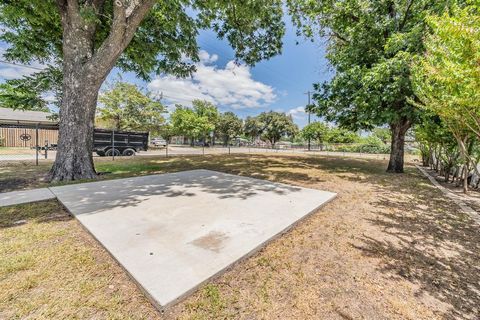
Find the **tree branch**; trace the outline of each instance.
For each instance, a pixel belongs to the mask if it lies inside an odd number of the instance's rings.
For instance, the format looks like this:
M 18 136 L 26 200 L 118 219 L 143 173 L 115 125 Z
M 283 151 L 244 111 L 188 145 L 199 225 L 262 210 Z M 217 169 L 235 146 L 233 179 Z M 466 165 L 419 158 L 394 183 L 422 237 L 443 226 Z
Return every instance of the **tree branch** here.
M 347 39 L 336 32 L 334 31 L 333 30 L 330 34 L 330 37 L 333 37 L 338 39 L 339 40 L 340 40 L 345 43 L 349 43 L 349 41 Z
M 400 25 L 399 26 L 399 31 L 401 31 L 405 25 L 410 12 L 411 8 L 413 4 L 414 0 L 410 0 L 406 9 L 404 16 Z
M 131 41 L 138 27 L 153 6 L 157 0 L 144 0 L 134 8 L 129 16 L 127 17 L 127 8 L 123 0 L 116 0 L 114 3 L 114 16 L 110 33 L 99 48 L 87 66 L 88 70 L 97 74 L 100 75 L 99 81 L 103 81 L 115 64 L 118 58 Z

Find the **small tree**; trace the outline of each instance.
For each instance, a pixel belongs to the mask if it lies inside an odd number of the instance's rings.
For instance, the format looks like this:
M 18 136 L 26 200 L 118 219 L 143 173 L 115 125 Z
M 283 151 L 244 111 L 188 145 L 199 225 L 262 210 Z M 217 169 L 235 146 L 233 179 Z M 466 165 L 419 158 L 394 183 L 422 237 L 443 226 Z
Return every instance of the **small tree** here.
M 196 138 L 204 138 L 206 134 L 214 130 L 215 127 L 208 115 L 200 115 L 196 113 L 193 109 L 189 108 L 179 105 L 177 105 L 176 109 L 171 115 L 171 124 L 173 128 L 173 131 L 177 134 L 186 136 L 190 138 L 192 145 L 194 144 Z
M 175 136 L 176 134 L 176 133 L 172 124 L 168 123 L 166 123 L 160 127 L 158 134 L 163 138 L 165 139 L 167 143 L 169 143 L 171 142 L 171 138 Z
M 150 131 L 154 134 L 158 134 L 160 127 L 164 124 L 165 120 L 163 115 L 166 111 L 165 107 L 158 101 L 155 100 L 147 94 L 142 93 L 136 85 L 123 82 L 116 82 L 111 89 L 100 95 L 99 100 L 101 105 L 98 109 L 98 117 L 107 123 L 112 128 L 116 130 L 129 130 Z
M 215 130 L 219 137 L 222 139 L 225 146 L 228 146 L 232 138 L 238 137 L 242 134 L 243 128 L 243 122 L 237 115 L 232 112 L 226 112 L 221 114 L 218 120 L 217 125 Z
M 432 34 L 428 36 L 425 42 L 426 54 L 418 60 L 413 69 L 414 89 L 421 102 L 418 106 L 427 109 L 440 117 L 457 141 L 464 165 L 463 190 L 468 191 L 468 170 L 471 160 L 469 156 L 469 147 L 472 134 L 480 139 L 480 66 L 479 62 L 480 56 L 480 22 L 478 6 L 471 6 L 461 9 L 456 7 L 452 9 L 452 14 L 446 13 L 441 16 L 432 15 L 427 18 L 427 22 L 432 30 Z
M 256 122 L 256 126 L 255 130 L 259 132 L 262 139 L 271 143 L 272 148 L 274 148 L 276 143 L 283 137 L 291 137 L 295 136 L 298 132 L 298 128 L 293 122 L 291 118 L 284 113 L 271 111 L 269 112 L 264 112 L 257 116 Z
M 249 138 L 250 140 L 254 141 L 259 138 L 262 130 L 261 124 L 258 119 L 257 117 L 252 116 L 248 116 L 245 121 L 243 129 L 245 136 Z
M 319 144 L 321 144 L 325 142 L 328 134 L 329 128 L 325 123 L 321 122 L 313 122 L 304 127 L 301 131 L 301 136 L 306 140 L 311 140 L 315 141 Z
M 353 143 L 359 141 L 359 136 L 354 132 L 350 131 L 346 129 L 335 127 L 328 131 L 328 133 L 325 140 L 330 143 Z
M 215 128 L 219 119 L 219 115 L 218 108 L 210 102 L 203 100 L 196 99 L 192 101 L 193 109 L 197 117 L 208 124 L 205 128 L 205 131 L 201 132 L 198 137 L 201 139 L 204 144 L 206 142 L 206 138 Z

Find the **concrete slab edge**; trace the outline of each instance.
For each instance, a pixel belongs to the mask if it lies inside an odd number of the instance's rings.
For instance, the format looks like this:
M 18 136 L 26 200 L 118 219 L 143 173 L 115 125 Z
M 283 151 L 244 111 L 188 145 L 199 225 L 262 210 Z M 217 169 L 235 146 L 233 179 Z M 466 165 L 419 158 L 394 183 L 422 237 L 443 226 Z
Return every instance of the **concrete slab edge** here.
M 46 201 L 54 199 L 56 199 L 56 195 L 47 187 L 48 188 L 44 188 L 25 190 L 12 191 L 10 192 L 0 193 L 0 197 L 4 194 L 12 193 L 17 192 L 22 192 L 24 193 L 33 192 L 37 190 L 44 189 L 48 190 L 48 192 L 52 195 L 50 196 L 42 197 L 31 199 L 26 199 L 14 203 L 10 203 L 6 205 L 0 204 L 0 207 L 6 207 L 20 205 L 37 202 Z
M 459 206 L 461 210 L 471 218 L 476 224 L 480 225 L 480 214 L 468 205 L 456 195 L 443 186 L 432 176 L 423 168 L 419 165 L 415 165 L 417 169 L 425 175 L 435 187 L 442 191 L 446 196 Z
M 82 224 L 60 199 L 58 200 L 68 212 L 71 216 L 75 218 L 84 230 L 89 233 L 92 237 L 112 258 L 125 272 L 160 314 L 165 313 L 170 308 L 182 301 L 195 292 L 201 287 L 207 283 L 217 278 L 226 272 L 232 269 L 237 265 L 241 263 L 258 252 L 271 242 L 287 233 L 301 223 L 332 201 L 337 197 L 337 193 L 333 193 L 332 197 L 327 200 L 305 215 L 275 235 L 266 240 L 237 260 L 203 281 L 174 300 L 165 305 L 161 305 L 134 277 L 127 269 L 95 236 L 87 227 Z M 241 176 L 239 177 L 255 180 L 259 180 L 292 187 L 296 187 L 297 186 L 281 183 L 245 176 Z M 216 171 L 204 169 L 199 169 L 202 170 L 209 171 L 215 174 Z M 124 179 L 130 179 L 135 177 L 130 177 L 128 178 L 121 178 Z M 221 172 L 222 173 L 232 175 L 232 174 Z M 55 193 L 51 190 L 53 194 Z
M 104 249 L 108 254 L 127 275 L 135 284 L 145 296 L 147 299 L 155 308 L 161 316 L 162 310 L 162 306 L 152 297 L 148 291 L 143 288 L 143 287 L 127 269 L 123 265 L 107 247 L 105 247 L 97 237 L 83 224 L 77 218 L 59 198 L 57 199 L 68 213 L 71 216 L 75 219 L 82 228 L 84 230 L 96 241 L 98 245 Z
M 179 297 L 172 301 L 162 307 L 162 312 L 168 311 L 167 310 L 185 299 L 207 283 L 212 281 L 216 279 L 225 273 L 231 270 L 235 267 L 254 255 L 264 248 L 270 243 L 284 235 L 290 231 L 310 217 L 336 198 L 338 194 L 334 193 L 332 197 L 287 227 L 273 236 L 266 240 L 250 251 L 234 262 L 227 266 L 186 292 Z

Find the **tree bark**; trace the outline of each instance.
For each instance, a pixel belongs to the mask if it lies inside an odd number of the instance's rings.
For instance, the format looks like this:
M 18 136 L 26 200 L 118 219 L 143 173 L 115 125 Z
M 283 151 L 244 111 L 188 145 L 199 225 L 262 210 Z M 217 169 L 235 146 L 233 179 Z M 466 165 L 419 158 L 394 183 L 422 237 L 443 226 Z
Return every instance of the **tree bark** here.
M 463 192 L 464 194 L 468 194 L 469 189 L 468 184 L 468 176 L 469 174 L 468 165 L 467 162 L 464 166 L 463 183 Z
M 114 1 L 113 18 L 110 33 L 100 46 L 96 49 L 95 42 L 97 28 L 96 19 L 83 19 L 78 0 L 57 0 L 57 6 L 61 17 L 63 33 L 62 45 L 63 57 L 63 92 L 60 110 L 59 135 L 57 156 L 50 172 L 50 179 L 54 181 L 66 180 L 89 179 L 96 177 L 93 161 L 92 151 L 93 145 L 93 127 L 99 88 L 115 64 L 118 58 L 131 41 L 137 28 L 157 0 L 145 0 L 139 4 L 131 3 L 127 1 Z M 94 7 L 100 9 L 102 1 L 98 1 Z
M 52 181 L 56 181 L 86 179 L 91 179 L 97 176 L 94 167 L 92 154 L 94 121 L 97 100 L 98 90 L 95 86 L 82 86 L 76 88 L 72 86 L 66 85 L 64 91 L 60 112 L 59 135 L 57 154 L 55 161 L 50 173 Z
M 398 173 L 404 173 L 404 155 L 405 135 L 407 131 L 411 125 L 411 121 L 405 118 L 403 118 L 398 121 L 390 125 L 391 130 L 392 134 L 391 146 L 390 157 L 389 163 L 387 168 L 387 172 Z

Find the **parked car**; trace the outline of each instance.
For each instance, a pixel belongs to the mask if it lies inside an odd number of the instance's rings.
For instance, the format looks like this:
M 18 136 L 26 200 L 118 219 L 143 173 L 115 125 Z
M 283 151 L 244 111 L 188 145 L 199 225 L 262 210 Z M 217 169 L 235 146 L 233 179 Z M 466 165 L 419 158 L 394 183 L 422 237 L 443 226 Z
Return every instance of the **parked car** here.
M 94 146 L 93 151 L 97 153 L 100 156 L 113 156 L 111 155 L 120 156 L 132 156 L 141 151 L 146 151 L 148 148 L 148 141 L 149 133 L 147 132 L 111 131 L 113 130 L 99 129 L 95 128 L 94 131 Z
M 150 144 L 156 147 L 166 147 L 167 143 L 165 139 L 161 138 L 153 138 L 150 143 L 152 143 Z

